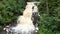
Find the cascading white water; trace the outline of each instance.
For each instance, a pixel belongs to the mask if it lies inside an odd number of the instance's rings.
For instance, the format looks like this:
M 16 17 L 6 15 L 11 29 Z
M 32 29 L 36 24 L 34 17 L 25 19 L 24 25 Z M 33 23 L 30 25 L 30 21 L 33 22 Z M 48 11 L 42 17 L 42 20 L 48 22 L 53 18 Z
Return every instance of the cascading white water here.
M 32 18 L 32 13 L 34 12 L 38 12 L 38 9 L 36 5 L 34 4 L 37 2 L 27 2 L 27 4 L 25 10 L 23 11 L 23 15 L 19 16 L 17 21 L 17 25 L 14 27 L 10 27 L 9 31 L 14 32 L 12 33 L 10 34 L 34 34 L 36 29 L 31 18 Z M 35 7 L 34 8 L 34 9 L 31 8 Z

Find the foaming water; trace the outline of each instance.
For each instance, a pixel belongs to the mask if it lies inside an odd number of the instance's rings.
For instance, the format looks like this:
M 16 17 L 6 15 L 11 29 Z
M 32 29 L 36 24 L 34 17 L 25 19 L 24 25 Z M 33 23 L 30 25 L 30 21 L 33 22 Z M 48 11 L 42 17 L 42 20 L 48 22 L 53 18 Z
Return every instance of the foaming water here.
M 18 24 L 17 26 L 12 28 L 13 31 L 14 29 L 14 32 L 22 34 L 33 34 L 33 33 L 35 29 L 35 27 L 30 25 L 24 24 L 26 25 Z

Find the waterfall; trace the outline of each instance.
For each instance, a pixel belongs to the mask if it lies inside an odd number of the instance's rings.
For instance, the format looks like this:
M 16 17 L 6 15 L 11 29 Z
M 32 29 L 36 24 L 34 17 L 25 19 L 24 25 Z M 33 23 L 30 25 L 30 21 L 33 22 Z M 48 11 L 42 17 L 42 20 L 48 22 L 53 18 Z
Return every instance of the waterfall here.
M 39 4 L 36 2 L 27 2 L 27 4 L 24 11 L 23 10 L 23 15 L 19 16 L 17 20 L 17 25 L 15 27 L 11 27 L 7 30 L 11 32 L 10 34 L 36 34 L 35 30 L 36 32 L 36 28 L 34 24 L 33 23 L 34 19 L 32 19 L 33 13 L 37 13 L 38 11 L 37 5 L 35 5 L 35 3 Z M 36 16 L 35 15 L 35 17 L 36 17 Z M 34 18 L 34 17 L 33 16 L 33 18 Z

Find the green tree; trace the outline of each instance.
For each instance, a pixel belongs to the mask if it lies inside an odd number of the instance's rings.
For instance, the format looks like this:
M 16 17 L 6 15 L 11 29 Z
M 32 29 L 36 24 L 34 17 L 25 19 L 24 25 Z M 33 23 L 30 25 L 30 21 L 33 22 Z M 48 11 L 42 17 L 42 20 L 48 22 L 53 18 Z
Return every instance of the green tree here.
M 18 15 L 21 15 L 23 10 L 24 10 L 24 1 L 22 0 L 1 0 L 0 3 L 0 25 L 3 24 L 11 23 L 12 21 L 18 17 Z

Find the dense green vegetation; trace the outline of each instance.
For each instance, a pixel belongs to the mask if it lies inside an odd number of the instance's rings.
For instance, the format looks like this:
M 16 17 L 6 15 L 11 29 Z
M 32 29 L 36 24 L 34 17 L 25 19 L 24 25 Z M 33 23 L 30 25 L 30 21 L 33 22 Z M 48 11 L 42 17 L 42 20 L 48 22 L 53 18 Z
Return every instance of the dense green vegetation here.
M 39 24 L 38 22 L 39 26 L 39 30 L 38 34 L 60 34 L 60 0 L 29 0 L 32 1 L 39 1 L 40 3 L 38 7 L 39 7 L 39 12 L 41 16 L 40 17 Z M 1 27 L 5 24 L 9 24 L 14 22 L 14 20 L 16 20 L 19 15 L 21 15 L 24 9 L 26 1 L 24 0 L 0 0 L 0 28 L 3 29 Z

